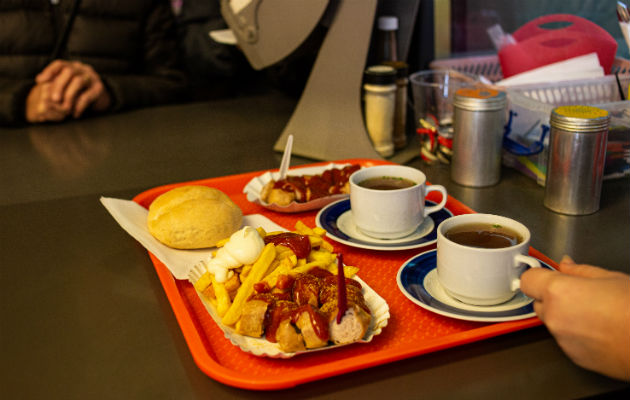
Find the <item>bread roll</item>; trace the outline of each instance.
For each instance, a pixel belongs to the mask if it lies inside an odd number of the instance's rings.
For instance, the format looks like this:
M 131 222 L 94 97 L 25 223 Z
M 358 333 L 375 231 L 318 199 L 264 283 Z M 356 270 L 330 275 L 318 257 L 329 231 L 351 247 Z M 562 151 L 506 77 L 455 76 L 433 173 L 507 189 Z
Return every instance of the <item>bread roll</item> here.
M 240 228 L 243 214 L 239 207 L 224 193 L 216 189 L 204 186 L 188 185 L 173 189 L 157 197 L 150 206 L 147 221 L 149 232 L 158 240 L 168 246 L 179 249 L 192 249 L 212 247 L 219 241 L 229 237 Z

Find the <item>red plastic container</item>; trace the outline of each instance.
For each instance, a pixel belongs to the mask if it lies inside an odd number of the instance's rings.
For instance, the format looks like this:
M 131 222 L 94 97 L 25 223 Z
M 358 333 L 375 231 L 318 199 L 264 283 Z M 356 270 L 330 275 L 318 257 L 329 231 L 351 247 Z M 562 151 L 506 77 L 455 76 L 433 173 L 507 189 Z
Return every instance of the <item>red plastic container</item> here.
M 523 26 L 513 33 L 516 44 L 505 46 L 498 53 L 503 75 L 506 78 L 510 76 L 556 62 L 591 53 L 597 52 L 600 63 L 606 74 L 609 74 L 614 60 L 617 48 L 617 43 L 613 37 L 601 27 L 583 18 L 568 14 L 553 14 L 534 19 Z M 543 25 L 557 23 L 570 24 L 558 29 L 549 29 Z

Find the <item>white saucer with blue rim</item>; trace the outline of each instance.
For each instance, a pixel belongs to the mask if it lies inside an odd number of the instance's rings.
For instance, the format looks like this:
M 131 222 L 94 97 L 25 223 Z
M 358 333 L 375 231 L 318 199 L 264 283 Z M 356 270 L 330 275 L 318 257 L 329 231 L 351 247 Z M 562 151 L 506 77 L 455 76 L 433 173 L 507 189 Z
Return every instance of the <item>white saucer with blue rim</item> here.
M 344 244 L 355 247 L 374 250 L 383 250 L 388 251 L 414 249 L 430 245 L 437 241 L 437 225 L 454 214 L 446 207 L 431 214 L 423 222 L 413 233 L 402 238 L 392 239 L 380 239 L 371 237 L 364 234 L 357 228 L 352 217 L 349 199 L 344 199 L 327 205 L 316 215 L 316 225 L 327 231 L 327 237 Z M 425 206 L 434 206 L 435 202 L 426 199 Z
M 519 291 L 512 299 L 501 304 L 489 306 L 478 306 L 466 304 L 448 295 L 438 281 L 436 267 L 436 250 L 430 250 L 415 256 L 405 262 L 398 272 L 397 277 L 398 287 L 405 296 L 414 303 L 425 309 L 441 315 L 453 318 L 472 321 L 491 322 L 512 321 L 534 317 L 533 300 Z M 549 265 L 540 260 L 542 268 L 554 269 Z

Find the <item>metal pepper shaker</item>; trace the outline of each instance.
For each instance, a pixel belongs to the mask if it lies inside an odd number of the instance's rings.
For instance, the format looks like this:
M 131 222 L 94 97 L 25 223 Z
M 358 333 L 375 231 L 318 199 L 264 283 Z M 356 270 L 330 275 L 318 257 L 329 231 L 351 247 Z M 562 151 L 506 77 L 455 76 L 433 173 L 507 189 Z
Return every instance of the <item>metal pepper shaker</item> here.
M 550 136 L 549 153 L 545 186 L 544 205 L 551 210 L 559 213 L 571 215 L 582 215 L 594 213 L 599 209 L 606 153 L 607 140 L 610 118 L 608 111 L 590 106 L 575 105 L 557 107 L 552 112 L 550 118 Z
M 407 111 L 407 96 L 409 80 L 408 79 L 408 64 L 402 61 L 386 61 L 382 64 L 392 66 L 396 71 L 396 87 L 397 85 L 394 117 L 393 140 L 395 149 L 399 150 L 405 147 L 407 143 L 406 129 Z
M 497 90 L 486 88 L 462 88 L 456 91 L 453 101 L 454 114 L 453 119 L 454 132 L 451 165 L 451 179 L 455 182 L 465 186 L 476 187 L 490 186 L 498 183 L 500 178 L 503 134 L 506 117 L 507 98 L 505 93 Z

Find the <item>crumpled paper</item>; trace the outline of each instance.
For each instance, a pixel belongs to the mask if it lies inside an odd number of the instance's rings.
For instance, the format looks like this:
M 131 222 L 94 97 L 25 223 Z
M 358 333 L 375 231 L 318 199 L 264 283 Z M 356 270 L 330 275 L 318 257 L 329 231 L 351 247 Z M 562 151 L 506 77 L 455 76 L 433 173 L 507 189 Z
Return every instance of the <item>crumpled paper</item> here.
M 212 258 L 212 253 L 216 248 L 185 250 L 174 249 L 163 244 L 153 237 L 148 230 L 147 221 L 148 210 L 134 201 L 105 197 L 101 197 L 100 201 L 122 228 L 139 242 L 162 262 L 170 271 L 176 279 L 188 279 L 188 273 L 193 266 L 205 260 Z M 243 226 L 261 227 L 267 231 L 285 230 L 261 214 L 253 214 L 243 216 Z

